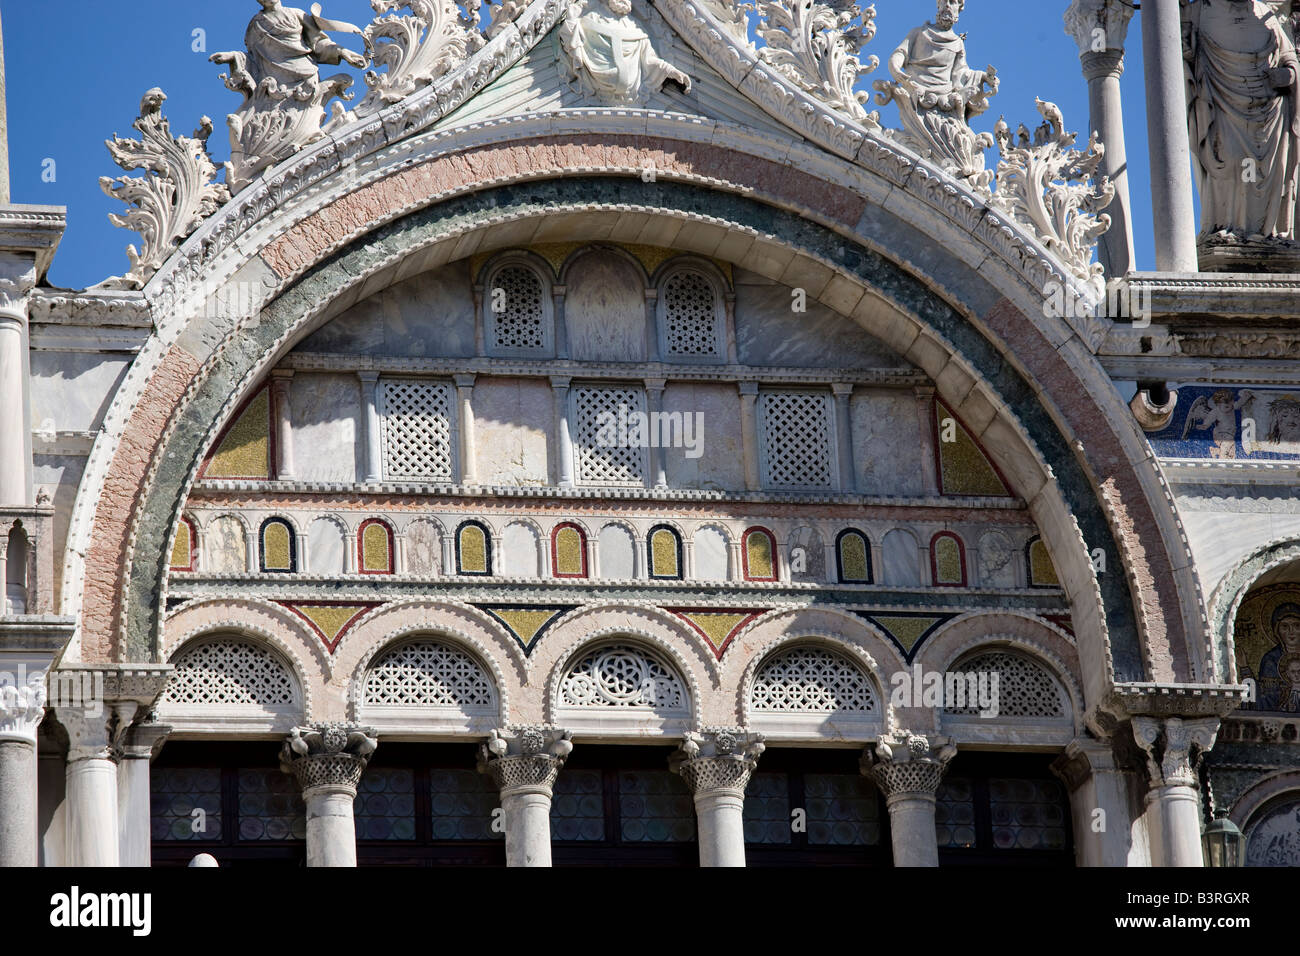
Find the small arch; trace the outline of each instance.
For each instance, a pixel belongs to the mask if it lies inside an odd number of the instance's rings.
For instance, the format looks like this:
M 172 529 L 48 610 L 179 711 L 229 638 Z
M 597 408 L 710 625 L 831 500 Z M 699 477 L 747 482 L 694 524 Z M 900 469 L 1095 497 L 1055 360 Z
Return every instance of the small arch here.
M 486 526 L 478 521 L 470 520 L 462 523 L 457 529 L 455 540 L 455 549 L 457 574 L 467 576 L 490 576 L 492 572 L 492 545 L 491 536 Z
M 441 573 L 443 560 L 443 530 L 441 524 L 431 519 L 419 518 L 409 522 L 403 532 L 405 544 L 403 574 L 419 577 L 435 577 Z
M 768 529 L 761 527 L 753 527 L 745 530 L 742 541 L 743 575 L 746 581 L 778 581 L 779 570 L 775 536 Z
M 0 614 L 6 613 L 18 615 L 28 613 L 30 596 L 28 575 L 30 546 L 28 536 L 20 521 L 15 521 L 7 533 L 6 566 L 4 586 L 4 593 L 0 595 Z
M 914 534 L 907 529 L 895 528 L 886 533 L 882 541 L 882 563 L 883 583 L 890 586 L 907 587 L 919 587 L 923 585 L 920 563 L 919 544 Z
M 310 573 L 320 575 L 335 575 L 344 573 L 346 569 L 346 560 L 345 555 L 349 530 L 342 518 L 332 515 L 321 515 L 314 519 L 308 527 L 307 543 L 306 566 Z
M 240 516 L 231 514 L 222 514 L 209 521 L 204 531 L 204 567 L 209 573 L 226 574 L 242 574 L 247 572 L 249 567 L 249 553 L 248 528 Z
M 817 528 L 812 525 L 801 525 L 790 532 L 785 543 L 784 552 L 787 556 L 791 582 L 823 584 L 829 580 L 827 573 L 827 556 L 822 537 Z
M 630 527 L 622 522 L 608 522 L 601 527 L 597 535 L 597 566 L 600 578 L 608 580 L 634 580 L 637 576 L 637 565 L 635 549 L 635 533 Z
M 946 531 L 935 534 L 930 543 L 930 559 L 933 584 L 937 587 L 966 587 L 968 579 L 964 544 L 959 536 L 952 532 Z
M 675 663 L 635 635 L 609 635 L 586 643 L 569 657 L 554 685 L 553 711 L 561 724 L 572 729 L 616 729 L 639 733 L 655 729 L 665 732 L 683 732 L 691 727 L 693 702 L 687 681 Z
M 482 271 L 482 320 L 485 350 L 489 356 L 553 356 L 555 352 L 554 308 L 552 290 L 555 276 L 548 263 L 531 253 L 513 250 L 493 259 Z
M 1014 588 L 1018 585 L 1017 550 L 1004 532 L 996 530 L 989 530 L 981 536 L 978 544 L 977 585 L 984 588 Z
M 1027 578 L 1031 588 L 1061 588 L 1061 583 L 1058 574 L 1041 536 L 1035 535 L 1029 539 L 1025 549 L 1026 558 Z
M 662 523 L 651 528 L 646 542 L 648 575 L 651 579 L 662 580 L 681 580 L 684 574 L 683 559 L 683 549 L 681 537 L 675 528 Z
M 468 720 L 474 718 L 495 718 L 500 710 L 498 690 L 489 670 L 476 655 L 455 641 L 438 634 L 406 635 L 373 655 L 360 681 L 357 708 L 358 716 L 392 716 L 430 711 L 451 711 Z
M 1245 837 L 1244 865 L 1255 867 L 1300 867 L 1300 788 L 1277 794 L 1254 813 L 1243 829 Z
M 533 521 L 525 519 L 510 522 L 502 531 L 497 571 L 505 577 L 537 578 L 545 573 L 542 555 L 541 531 Z
M 395 573 L 395 556 L 394 535 L 391 527 L 385 520 L 372 518 L 361 523 L 357 536 L 357 569 L 362 574 L 383 574 L 390 575 Z
M 551 555 L 553 576 L 559 578 L 588 578 L 587 539 L 585 531 L 574 522 L 564 522 L 555 526 L 551 535 Z
M 193 521 L 187 516 L 182 516 L 179 521 L 174 539 L 169 565 L 170 571 L 195 571 L 197 550 L 197 534 Z
M 994 699 L 993 707 L 997 709 L 991 719 L 1002 721 L 1009 719 L 1072 723 L 1071 697 L 1060 680 L 1050 669 L 1033 656 L 1009 647 L 985 645 L 965 655 L 945 670 L 945 687 L 949 684 L 948 675 L 959 675 L 951 684 L 960 693 L 961 701 L 945 698 L 943 712 L 946 719 L 950 717 L 982 719 L 980 701 L 970 701 L 968 691 L 985 686 Z M 997 674 L 996 694 L 991 681 L 992 674 Z
M 714 268 L 705 268 L 694 258 L 678 257 L 660 269 L 655 280 L 657 295 L 656 309 L 660 354 L 665 360 L 707 363 L 723 363 L 727 361 L 728 349 L 726 330 L 726 286 Z
M 698 580 L 712 580 L 725 581 L 730 579 L 730 537 L 724 528 L 717 525 L 706 525 L 696 530 L 692 538 L 692 545 L 694 578 Z
M 837 576 L 840 583 L 859 584 L 873 584 L 873 573 L 870 541 L 865 533 L 855 528 L 849 528 L 840 532 L 836 539 Z
M 283 729 L 292 724 L 303 713 L 303 691 L 293 666 L 273 647 L 239 632 L 217 631 L 189 639 L 172 654 L 173 671 L 157 704 L 159 716 L 177 724 L 196 719 L 221 726 L 237 725 L 248 728 Z
M 297 537 L 293 527 L 288 520 L 280 517 L 273 517 L 265 520 L 259 529 L 259 566 L 262 573 L 296 573 L 298 569 L 297 557 Z

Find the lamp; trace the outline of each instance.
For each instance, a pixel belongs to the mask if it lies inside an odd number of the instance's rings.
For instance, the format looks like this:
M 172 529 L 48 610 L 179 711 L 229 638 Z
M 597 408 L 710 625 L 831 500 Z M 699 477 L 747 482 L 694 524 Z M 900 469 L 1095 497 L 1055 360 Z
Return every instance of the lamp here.
M 1241 867 L 1244 862 L 1244 836 L 1241 830 L 1230 820 L 1226 809 L 1218 809 L 1215 814 L 1215 819 L 1206 828 L 1202 837 L 1205 865 L 1211 867 Z

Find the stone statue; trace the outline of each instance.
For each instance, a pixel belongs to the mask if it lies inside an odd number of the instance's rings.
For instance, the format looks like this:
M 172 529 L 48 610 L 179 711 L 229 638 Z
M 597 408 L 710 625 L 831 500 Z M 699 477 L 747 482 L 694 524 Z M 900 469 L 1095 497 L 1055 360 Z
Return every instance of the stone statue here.
M 240 109 L 228 117 L 233 155 L 227 167 L 227 182 L 234 193 L 256 176 L 352 118 L 340 103 L 335 103 L 333 119 L 325 126 L 325 104 L 336 96 L 347 101 L 353 78 L 343 73 L 322 81 L 318 65 L 337 65 L 342 62 L 359 69 L 365 68 L 370 59 L 330 41 L 327 30 L 362 35 L 362 31 L 353 25 L 320 17 L 320 4 L 314 4 L 310 13 L 282 6 L 280 0 L 259 0 L 263 9 L 252 18 L 245 35 L 246 52 L 215 53 L 210 60 L 231 66 L 231 74 L 222 76 L 228 88 L 246 97 Z
M 1182 13 L 1190 139 L 1200 188 L 1202 237 L 1217 240 L 1297 240 L 1297 182 L 1300 177 L 1300 76 L 1292 25 L 1263 0 L 1200 0 L 1192 5 L 1183 0 Z
M 581 91 L 611 105 L 641 103 L 670 80 L 677 82 L 689 93 L 693 83 L 687 75 L 661 58 L 654 49 L 649 36 L 633 18 L 631 0 L 573 0 L 568 7 L 560 31 L 561 44 L 568 63 L 570 79 L 576 82 Z
M 888 65 L 893 81 L 878 81 L 874 84 L 880 106 L 897 101 L 904 127 L 903 141 L 922 155 L 939 163 L 945 170 L 979 190 L 987 191 L 994 173 L 986 170 L 983 150 L 993 146 L 993 137 L 988 133 L 977 134 L 968 126 L 971 119 L 985 112 L 1000 83 L 992 66 L 981 72 L 968 67 L 964 39 L 953 31 L 966 0 L 938 0 L 935 21 L 913 29 L 890 57 Z

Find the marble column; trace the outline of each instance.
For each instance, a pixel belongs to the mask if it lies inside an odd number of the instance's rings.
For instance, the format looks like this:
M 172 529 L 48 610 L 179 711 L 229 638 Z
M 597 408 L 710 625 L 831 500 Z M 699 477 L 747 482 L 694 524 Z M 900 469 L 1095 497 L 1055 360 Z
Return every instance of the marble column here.
M 1147 0 L 1141 7 L 1149 149 L 1157 270 L 1161 272 L 1189 273 L 1198 271 L 1197 228 L 1194 211 L 1181 27 L 1180 0 Z
M 43 672 L 27 681 L 0 686 L 0 867 L 35 867 L 38 863 L 38 837 L 36 731 L 43 717 L 46 697 Z
M 761 485 L 760 464 L 759 460 L 757 412 L 758 384 L 754 382 L 740 382 L 738 386 L 741 403 L 741 426 L 746 488 L 751 491 L 759 490 Z
M 103 700 L 87 701 L 80 707 L 58 707 L 58 719 L 70 736 L 66 775 L 66 862 L 68 866 L 115 867 L 120 865 L 118 793 L 118 744 L 121 731 L 133 721 L 138 704 L 132 700 L 105 707 Z
M 1149 783 L 1146 801 L 1151 841 L 1151 862 L 1154 867 L 1203 867 L 1201 819 L 1197 789 L 1196 767 L 1201 754 L 1213 748 L 1219 725 L 1218 717 L 1195 718 L 1136 716 L 1132 718 L 1133 738 L 1146 754 Z
M 654 488 L 667 488 L 665 460 L 665 452 L 661 444 L 664 430 L 657 427 L 663 408 L 663 396 L 666 386 L 666 379 L 646 379 L 644 384 L 646 389 L 650 434 L 646 436 L 649 444 L 650 474 Z
M 364 482 L 372 484 L 382 481 L 382 461 L 381 424 L 378 406 L 378 373 L 373 371 L 362 371 L 357 373 L 360 381 L 361 397 L 361 425 L 365 455 Z
M 839 465 L 838 491 L 844 494 L 853 494 L 856 490 L 856 475 L 852 439 L 852 397 L 855 387 L 850 383 L 834 383 L 832 387 L 835 403 L 838 467 Z
M 696 810 L 700 867 L 745 867 L 745 847 L 743 817 L 744 792 L 765 747 L 762 735 L 739 731 L 721 730 L 705 734 L 687 733 L 681 746 L 671 759 L 670 767 L 681 776 L 692 793 Z
M 171 730 L 169 726 L 143 722 L 132 727 L 123 736 L 118 774 L 119 865 L 125 867 L 147 867 L 151 865 L 151 811 L 150 762 Z
M 473 403 L 473 391 L 476 379 L 475 373 L 459 374 L 453 376 L 457 391 L 459 408 L 459 435 L 460 483 L 464 485 L 474 485 L 478 484 L 476 436 Z
M 492 731 L 487 742 L 480 747 L 478 770 L 489 775 L 499 792 L 504 816 L 506 860 L 508 867 L 551 867 L 550 813 L 554 783 L 573 747 L 570 733 L 549 728 L 523 727 Z
M 938 453 L 935 431 L 936 408 L 934 404 L 935 389 L 931 386 L 918 386 L 913 389 L 920 426 L 919 432 L 920 468 L 923 493 L 927 496 L 934 497 L 940 494 L 938 475 Z
M 319 723 L 293 729 L 284 742 L 280 756 L 281 769 L 295 777 L 301 790 L 306 807 L 306 836 L 307 866 L 312 867 L 356 867 L 356 841 L 353 808 L 359 782 L 371 755 L 377 747 L 374 729 L 349 724 L 335 723 Z
M 21 255 L 0 254 L 0 506 L 28 506 L 33 504 L 31 478 L 28 337 L 28 310 L 27 295 L 36 283 L 35 260 Z
M 925 736 L 903 731 L 880 737 L 873 751 L 869 750 L 863 755 L 862 770 L 871 777 L 885 797 L 889 813 L 894 867 L 938 867 L 938 851 L 935 817 L 936 796 L 945 768 L 958 749 L 950 739 L 931 740 Z
M 276 479 L 281 480 L 292 480 L 296 477 L 292 425 L 291 386 L 294 371 L 278 369 L 271 372 L 271 383 L 275 414 L 276 460 Z
M 1135 774 L 1122 768 L 1117 761 L 1112 742 L 1082 736 L 1072 741 L 1052 765 L 1053 772 L 1065 783 L 1070 796 L 1072 825 L 1077 866 L 1086 867 L 1123 867 L 1143 864 L 1134 858 L 1133 821 L 1129 784 Z
M 574 487 L 574 452 L 571 434 L 568 410 L 569 402 L 568 398 L 571 378 L 564 376 L 551 376 L 550 381 L 553 391 L 553 416 L 556 437 L 554 451 L 556 462 L 556 476 L 559 486 L 569 488 Z
M 1065 15 L 1066 32 L 1077 41 L 1084 75 L 1089 85 L 1090 128 L 1099 133 L 1105 149 L 1103 170 L 1116 188 L 1115 198 L 1105 210 L 1112 219 L 1111 227 L 1101 238 L 1098 255 L 1108 277 L 1120 277 L 1135 268 L 1134 244 L 1120 83 L 1124 70 L 1124 42 L 1135 7 L 1125 0 L 1073 0 Z

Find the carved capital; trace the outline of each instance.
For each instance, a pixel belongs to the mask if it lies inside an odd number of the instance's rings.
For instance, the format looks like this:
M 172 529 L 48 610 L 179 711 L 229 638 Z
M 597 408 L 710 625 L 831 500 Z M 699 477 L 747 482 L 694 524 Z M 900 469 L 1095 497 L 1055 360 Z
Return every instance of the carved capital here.
M 687 733 L 679 749 L 670 759 L 670 768 L 681 776 L 693 794 L 722 791 L 743 793 L 765 747 L 763 735 L 730 728 L 718 728 L 699 733 Z
M 1124 54 L 1122 50 L 1108 50 L 1099 52 L 1086 52 L 1081 55 L 1081 63 L 1083 74 L 1086 80 L 1090 81 L 1094 79 L 1113 76 L 1117 79 L 1123 76 L 1124 70 Z
M 139 710 L 138 702 L 127 700 L 114 702 L 106 706 L 84 706 L 80 708 L 60 706 L 57 710 L 58 719 L 67 732 L 69 743 L 67 762 L 72 763 L 87 760 L 108 760 L 118 763 L 122 756 L 122 741 Z
M 377 746 L 374 728 L 345 723 L 317 723 L 292 729 L 283 744 L 280 756 L 281 769 L 295 777 L 306 798 L 312 790 L 322 788 L 344 790 L 355 794 L 360 778 Z
M 900 731 L 879 737 L 873 750 L 866 750 L 861 761 L 862 772 L 870 776 L 886 797 L 904 793 L 922 793 L 932 795 L 936 793 L 947 765 L 958 750 L 950 737 L 931 741 L 927 736 Z
M 1201 755 L 1213 747 L 1219 726 L 1219 719 L 1214 717 L 1187 720 L 1177 717 L 1134 716 L 1131 723 L 1134 740 L 1146 754 L 1150 787 L 1171 786 L 1196 786 L 1196 768 Z
M 0 319 L 11 318 L 26 324 L 28 312 L 28 296 L 35 287 L 37 280 L 37 263 L 33 256 L 10 253 L 0 253 Z
M 519 792 L 540 791 L 549 795 L 557 777 L 573 748 L 570 731 L 545 726 L 519 726 L 492 731 L 487 742 L 479 746 L 478 770 L 488 775 L 503 796 Z
M 1129 23 L 1134 13 L 1134 5 L 1123 0 L 1072 0 L 1064 16 L 1065 32 L 1077 42 L 1081 56 L 1087 53 L 1114 50 L 1123 51 Z
M 0 740 L 19 740 L 35 744 L 37 728 L 45 714 L 46 692 L 44 685 L 44 673 L 35 675 L 22 685 L 6 684 L 0 687 Z
M 146 720 L 127 729 L 122 738 L 120 750 L 124 759 L 152 759 L 161 749 L 172 729 L 170 725 L 161 724 Z

